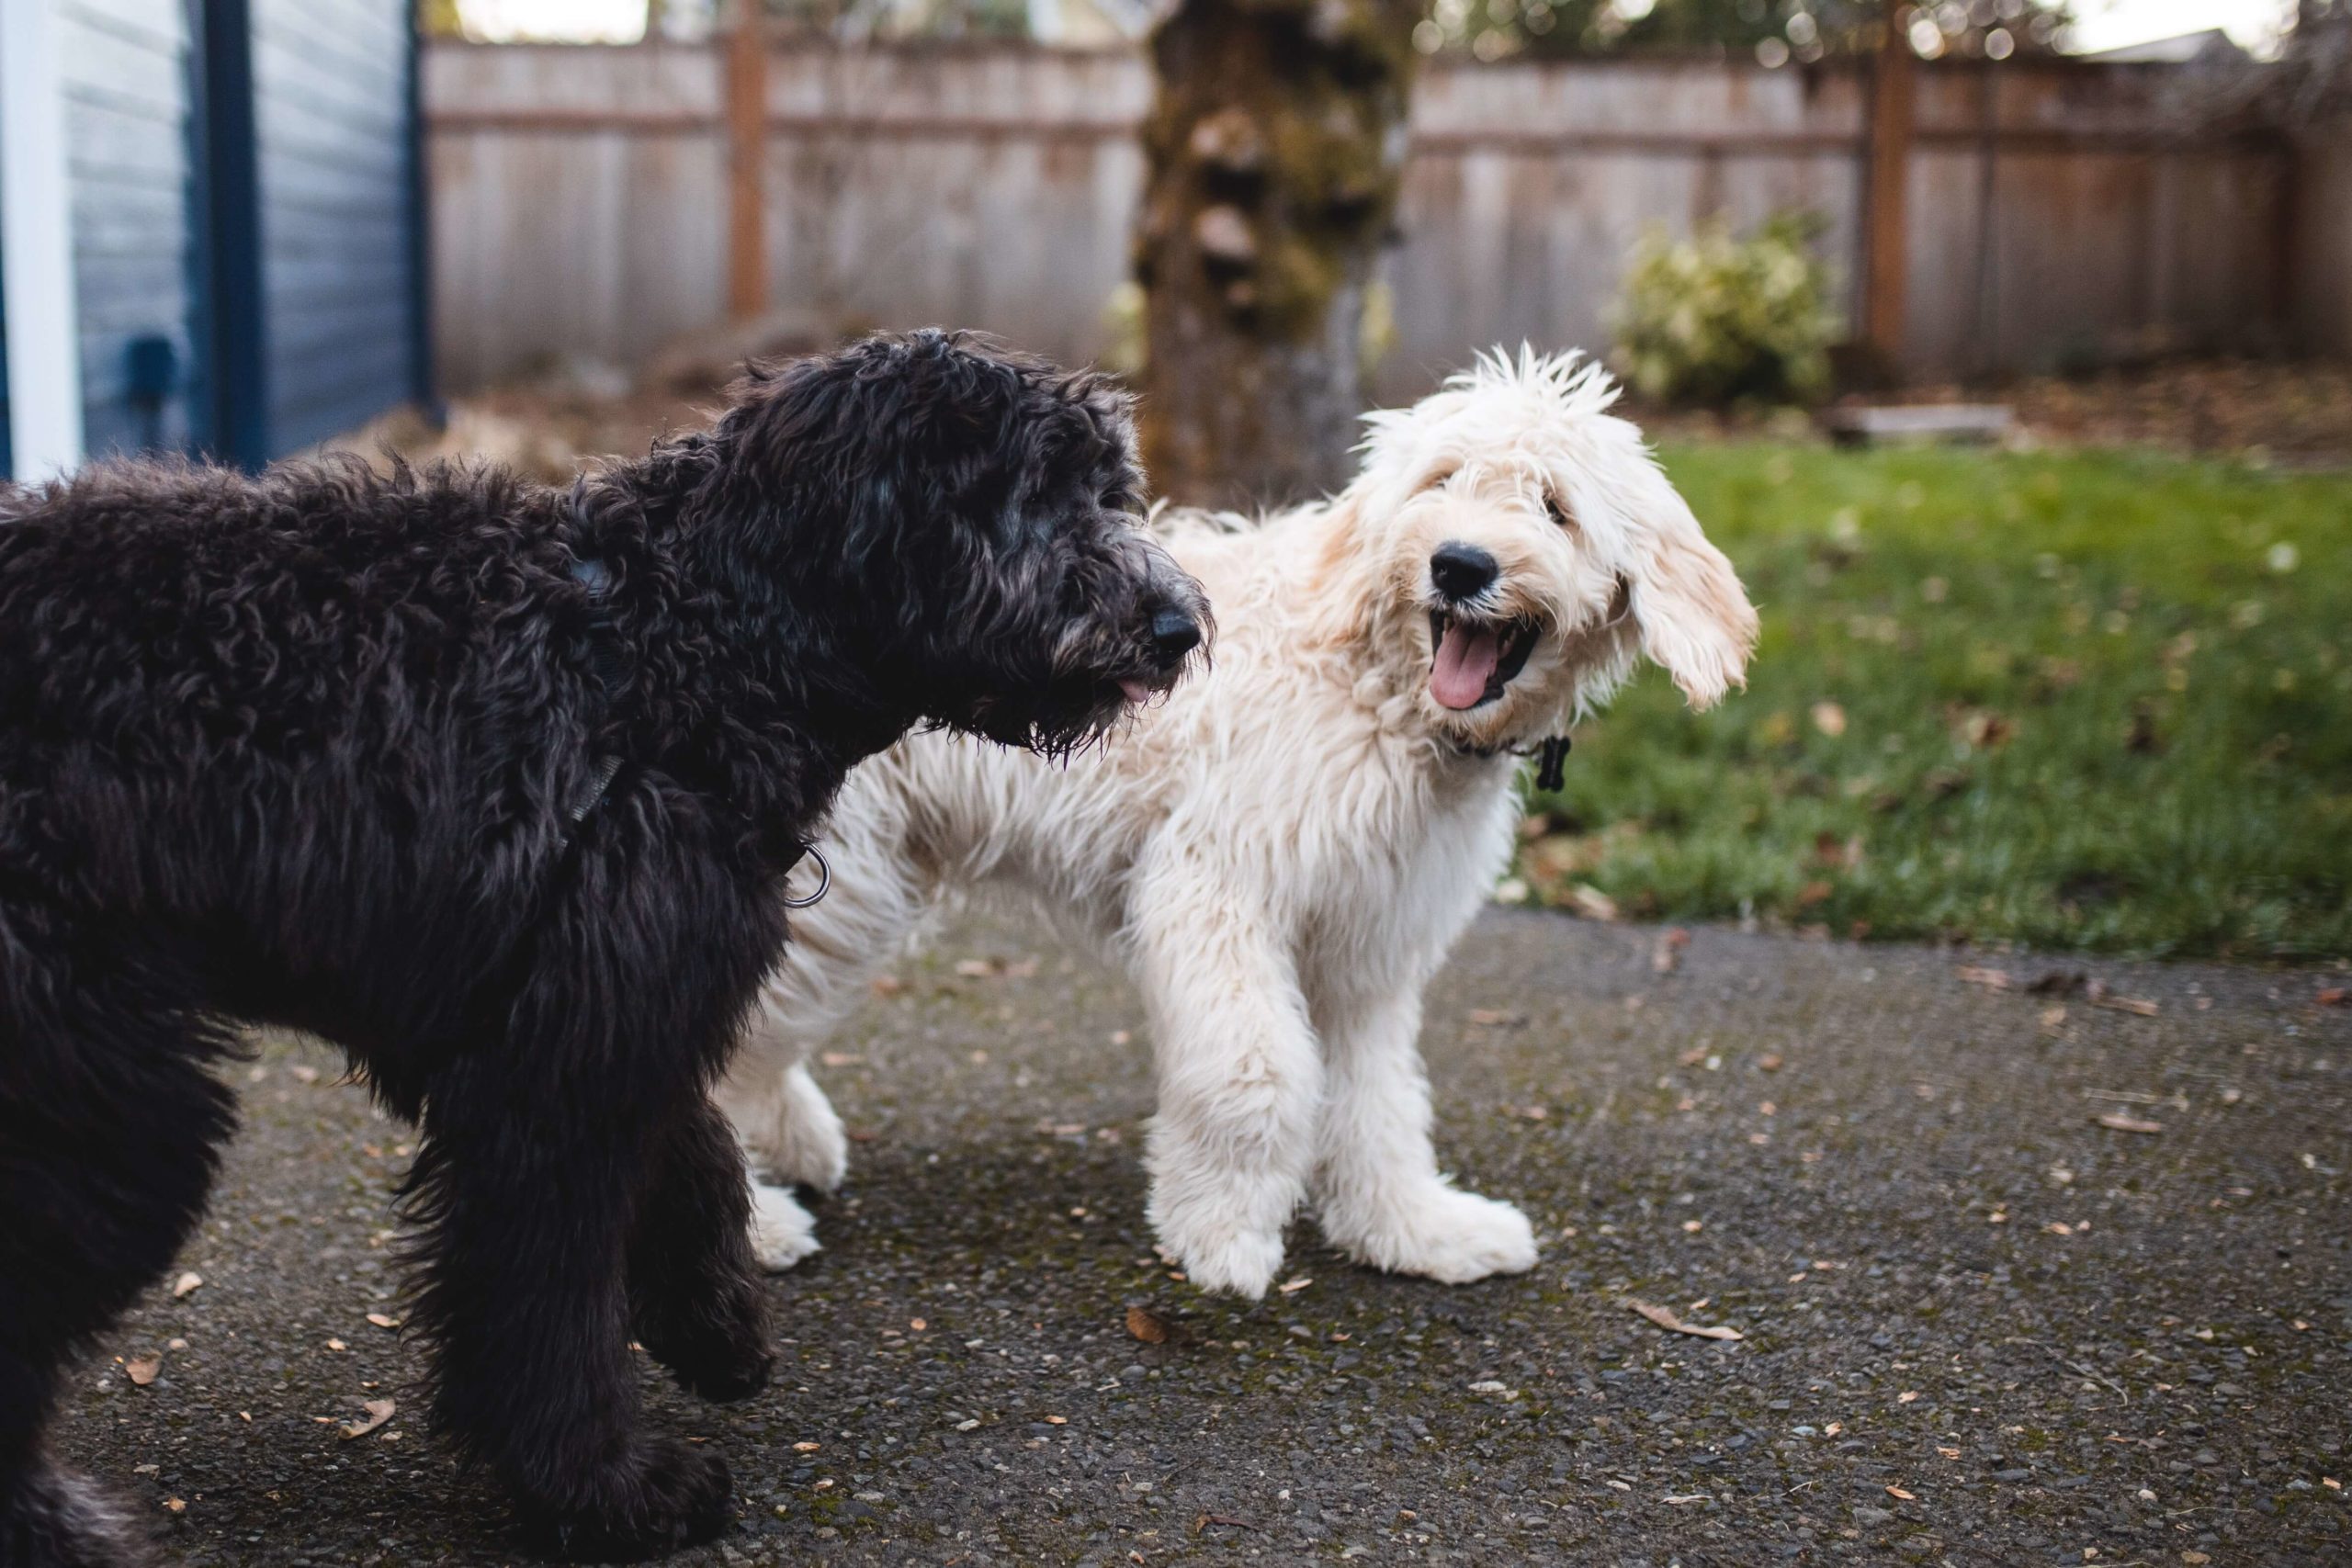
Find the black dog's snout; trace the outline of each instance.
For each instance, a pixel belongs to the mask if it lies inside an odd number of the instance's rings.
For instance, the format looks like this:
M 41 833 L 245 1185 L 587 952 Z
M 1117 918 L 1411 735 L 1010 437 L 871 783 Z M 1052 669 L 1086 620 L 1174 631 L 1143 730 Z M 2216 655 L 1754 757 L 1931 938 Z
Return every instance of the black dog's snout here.
M 1499 575 L 1499 567 L 1494 557 L 1483 548 L 1459 541 L 1449 541 L 1433 550 L 1430 566 L 1431 579 L 1439 593 L 1451 603 L 1471 599 L 1490 586 Z
M 1151 619 L 1150 633 L 1155 650 L 1163 661 L 1172 664 L 1189 654 L 1202 643 L 1204 634 L 1198 620 L 1186 611 L 1173 604 L 1158 609 Z

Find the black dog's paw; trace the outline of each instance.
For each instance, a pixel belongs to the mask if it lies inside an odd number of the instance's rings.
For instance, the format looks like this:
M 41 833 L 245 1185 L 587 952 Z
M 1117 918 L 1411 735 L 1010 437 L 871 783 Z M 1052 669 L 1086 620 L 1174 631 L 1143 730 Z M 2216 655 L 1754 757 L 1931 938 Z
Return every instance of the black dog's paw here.
M 750 1397 L 767 1387 L 775 1361 L 774 1353 L 760 1340 L 744 1342 L 737 1337 L 710 1334 L 691 1336 L 682 1340 L 650 1332 L 640 1338 L 652 1359 L 670 1371 L 682 1390 L 713 1403 L 729 1403 Z
M 715 1539 L 733 1522 L 731 1475 L 717 1454 L 669 1438 L 648 1438 L 637 1443 L 627 1459 L 602 1478 L 597 1495 L 581 1506 L 563 1508 L 526 1506 L 524 1513 L 525 1530 L 535 1549 L 560 1560 L 586 1562 L 626 1562 L 655 1558 Z
M 154 1560 L 144 1532 L 130 1511 L 85 1478 L 44 1464 L 26 1477 L 16 1495 L 0 1500 L 0 1562 L 10 1568 L 147 1568 Z
M 691 1302 L 670 1297 L 655 1301 L 639 1299 L 634 1314 L 636 1337 L 657 1363 L 668 1369 L 684 1390 L 706 1400 L 725 1403 L 748 1397 L 767 1386 L 775 1357 L 769 1346 L 764 1293 L 751 1280 L 733 1281 L 712 1296 Z

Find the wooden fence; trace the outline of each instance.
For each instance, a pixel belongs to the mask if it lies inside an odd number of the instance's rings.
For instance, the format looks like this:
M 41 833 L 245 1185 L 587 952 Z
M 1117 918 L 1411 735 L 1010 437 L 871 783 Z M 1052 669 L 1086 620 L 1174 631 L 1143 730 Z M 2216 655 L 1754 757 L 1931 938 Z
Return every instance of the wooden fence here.
M 1149 74 L 1137 54 L 988 47 L 786 50 L 729 64 L 725 48 L 439 46 L 425 60 L 440 364 L 459 389 L 562 355 L 630 362 L 663 340 L 761 299 L 825 328 L 936 322 L 982 326 L 1064 358 L 1086 358 L 1103 344 L 1102 304 L 1125 272 Z M 2343 307 L 2310 302 L 2324 266 L 2297 263 L 2295 164 L 2282 143 L 2177 134 L 2166 126 L 2167 67 L 2011 63 L 1918 69 L 1903 162 L 1898 362 L 1919 378 L 2035 368 L 2158 347 L 2223 347 L 2280 341 Z M 1786 208 L 1816 211 L 1855 320 L 1863 303 L 1872 97 L 1868 66 L 1778 71 L 1708 62 L 1432 67 L 1417 88 L 1399 243 L 1389 262 L 1398 334 L 1377 390 L 1409 398 L 1482 344 L 1606 344 L 1605 314 L 1634 241 L 1654 225 L 1679 232 L 1718 214 L 1743 227 Z

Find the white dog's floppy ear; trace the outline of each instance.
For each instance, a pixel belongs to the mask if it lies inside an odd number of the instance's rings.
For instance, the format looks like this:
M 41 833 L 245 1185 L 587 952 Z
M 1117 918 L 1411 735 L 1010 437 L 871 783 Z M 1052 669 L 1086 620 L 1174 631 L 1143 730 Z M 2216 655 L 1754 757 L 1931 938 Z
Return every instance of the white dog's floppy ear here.
M 1634 531 L 1628 577 L 1631 613 L 1644 654 L 1668 672 L 1693 708 L 1712 707 L 1735 684 L 1744 684 L 1746 662 L 1758 637 L 1758 618 L 1728 558 L 1705 537 L 1688 504 L 1645 455 L 1627 508 Z

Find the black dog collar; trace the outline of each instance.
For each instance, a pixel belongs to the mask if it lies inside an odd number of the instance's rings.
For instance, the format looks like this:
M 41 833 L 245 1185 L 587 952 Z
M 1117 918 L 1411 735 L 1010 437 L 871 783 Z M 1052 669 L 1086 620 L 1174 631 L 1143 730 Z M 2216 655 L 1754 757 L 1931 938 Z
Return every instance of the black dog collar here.
M 587 593 L 590 606 L 591 660 L 605 705 L 610 708 L 623 684 L 622 653 L 606 601 L 612 576 L 607 565 L 598 558 L 575 557 L 568 570 Z M 616 752 L 598 756 L 590 775 L 565 811 L 570 825 L 573 829 L 602 803 L 624 761 Z M 805 897 L 782 899 L 786 908 L 806 908 L 821 900 L 830 889 L 830 867 L 822 854 L 808 842 L 796 840 L 777 874 L 779 884 L 806 857 L 815 857 L 820 878 L 818 889 Z
M 1485 759 L 1507 752 L 1519 757 L 1535 756 L 1540 759 L 1535 782 L 1537 790 L 1549 792 L 1560 789 L 1565 784 L 1565 761 L 1572 750 L 1572 739 L 1564 733 L 1547 738 L 1535 748 L 1519 747 L 1485 748 L 1462 747 L 1457 749 L 1462 754 Z
M 571 575 L 585 589 L 590 604 L 590 658 L 605 705 L 609 707 L 615 700 L 622 681 L 621 657 L 605 598 L 611 584 L 610 570 L 600 559 L 575 557 L 570 567 Z M 602 801 L 621 767 L 622 759 L 616 753 L 597 757 L 588 780 L 565 810 L 569 822 L 575 827 Z

